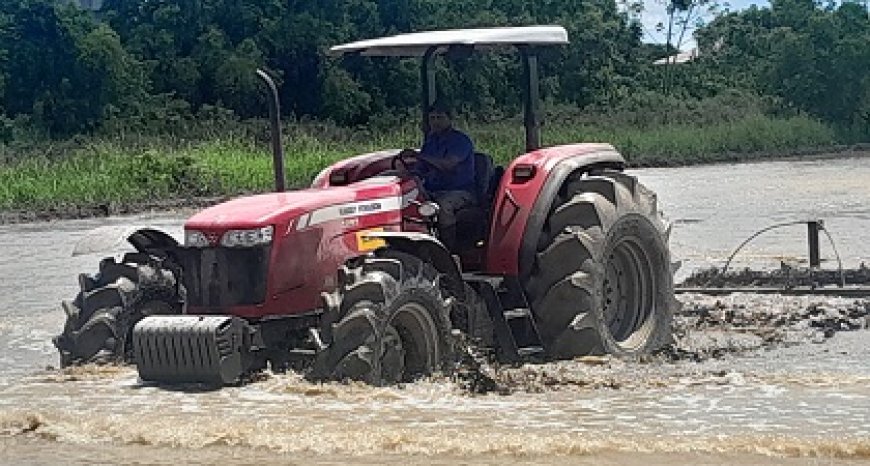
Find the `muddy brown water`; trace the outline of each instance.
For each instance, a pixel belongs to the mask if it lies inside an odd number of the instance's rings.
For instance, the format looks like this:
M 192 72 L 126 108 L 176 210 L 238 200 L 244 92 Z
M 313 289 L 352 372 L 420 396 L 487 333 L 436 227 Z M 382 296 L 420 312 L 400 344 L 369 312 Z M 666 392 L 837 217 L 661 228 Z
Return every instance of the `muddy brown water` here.
M 58 364 L 50 338 L 60 330 L 63 318 L 58 302 L 75 294 L 77 273 L 94 270 L 98 257 L 69 257 L 72 246 L 88 229 L 107 224 L 148 224 L 179 232 L 184 213 L 159 213 L 128 217 L 0 226 L 0 423 L 0 464 L 24 464 L 331 463 L 604 464 L 834 464 L 870 461 L 870 330 L 842 332 L 829 339 L 794 341 L 789 345 L 743 351 L 700 362 L 624 362 L 612 360 L 571 361 L 504 370 L 503 375 L 515 385 L 511 395 L 471 395 L 449 380 L 433 379 L 390 389 L 338 384 L 312 385 L 293 374 L 278 375 L 244 386 L 219 390 L 167 389 L 140 384 L 133 369 L 87 367 L 64 372 L 46 367 Z M 736 245 L 752 233 L 774 223 L 813 218 L 824 218 L 847 268 L 870 257 L 870 159 L 858 158 L 641 170 L 632 172 L 659 194 L 660 204 L 673 223 L 672 250 L 682 264 L 678 278 L 699 267 L 721 266 Z M 806 230 L 791 226 L 761 237 L 735 258 L 737 266 L 777 267 L 780 260 L 799 261 L 806 256 Z M 735 296 L 719 298 L 725 302 L 771 311 L 804 307 L 817 298 Z M 704 334 L 721 345 L 741 344 L 741 333 Z M 832 249 L 823 241 L 822 257 L 833 258 Z M 828 305 L 848 304 L 848 300 L 828 299 Z M 682 296 L 688 304 L 705 298 Z

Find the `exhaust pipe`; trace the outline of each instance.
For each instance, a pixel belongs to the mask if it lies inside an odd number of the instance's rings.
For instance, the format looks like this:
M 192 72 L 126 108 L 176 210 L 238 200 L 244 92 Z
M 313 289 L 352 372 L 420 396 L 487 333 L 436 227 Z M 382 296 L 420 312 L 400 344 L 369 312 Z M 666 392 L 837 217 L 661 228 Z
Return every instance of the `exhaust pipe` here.
M 269 89 L 268 97 L 269 103 L 269 114 L 271 125 L 271 135 L 273 155 L 273 163 L 275 182 L 275 192 L 281 192 L 286 191 L 286 186 L 284 160 L 280 120 L 280 111 L 277 88 L 271 77 L 263 69 L 257 69 L 256 73 L 265 83 Z

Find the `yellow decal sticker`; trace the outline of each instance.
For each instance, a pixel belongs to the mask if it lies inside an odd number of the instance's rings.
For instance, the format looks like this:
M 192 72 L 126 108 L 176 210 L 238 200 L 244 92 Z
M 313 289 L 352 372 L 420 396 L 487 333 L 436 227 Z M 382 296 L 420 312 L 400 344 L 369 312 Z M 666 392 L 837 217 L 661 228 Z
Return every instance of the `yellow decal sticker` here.
M 371 251 L 386 246 L 386 242 L 382 238 L 372 237 L 368 235 L 373 232 L 381 232 L 385 230 L 382 228 L 377 228 L 373 229 L 365 230 L 356 233 L 357 237 L 357 247 L 359 252 Z

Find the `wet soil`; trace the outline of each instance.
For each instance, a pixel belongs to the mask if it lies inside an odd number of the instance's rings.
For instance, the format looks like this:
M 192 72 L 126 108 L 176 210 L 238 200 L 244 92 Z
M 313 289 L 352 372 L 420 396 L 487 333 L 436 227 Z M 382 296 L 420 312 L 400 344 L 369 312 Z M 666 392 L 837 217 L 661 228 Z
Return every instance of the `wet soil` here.
M 687 294 L 679 297 L 681 307 L 674 315 L 673 342 L 654 354 L 627 361 L 648 365 L 656 372 L 661 364 L 710 361 L 758 351 L 805 344 L 822 344 L 840 332 L 870 329 L 870 300 L 772 295 L 735 294 L 725 297 L 714 297 L 697 294 Z M 664 383 L 660 377 L 649 378 L 639 377 L 635 365 L 631 371 L 608 372 L 606 377 L 590 376 L 601 372 L 594 368 L 601 366 L 612 367 L 625 365 L 626 361 L 609 356 L 584 356 L 571 361 L 516 367 L 500 365 L 473 350 L 469 350 L 454 378 L 464 390 L 478 394 L 494 392 L 505 395 L 517 392 L 538 392 L 569 387 L 593 389 L 636 388 Z
M 729 353 L 739 353 L 760 349 L 770 349 L 778 346 L 808 343 L 821 344 L 839 332 L 861 330 L 870 328 L 870 300 L 853 300 L 837 298 L 798 298 L 785 296 L 765 297 L 749 294 L 737 294 L 726 298 L 698 295 L 682 297 L 683 305 L 674 320 L 674 342 L 657 355 L 671 361 L 684 360 L 701 361 L 711 358 L 717 358 Z

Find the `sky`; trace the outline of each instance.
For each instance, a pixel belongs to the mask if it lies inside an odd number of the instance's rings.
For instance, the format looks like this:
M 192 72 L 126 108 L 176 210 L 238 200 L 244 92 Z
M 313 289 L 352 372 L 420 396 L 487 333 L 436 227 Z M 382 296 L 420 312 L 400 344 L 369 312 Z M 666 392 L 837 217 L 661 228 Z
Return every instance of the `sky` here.
M 664 44 L 666 41 L 666 30 L 658 32 L 655 26 L 659 23 L 663 24 L 666 28 L 668 22 L 667 18 L 666 7 L 667 1 L 661 0 L 646 0 L 644 3 L 644 10 L 641 16 L 641 21 L 643 28 L 643 41 L 650 43 L 659 43 Z M 727 8 L 730 11 L 737 11 L 745 9 L 752 5 L 756 5 L 760 7 L 769 6 L 769 2 L 765 0 L 723 0 L 721 4 L 723 8 Z M 686 51 L 696 46 L 694 39 L 690 36 L 690 31 L 687 31 L 680 49 Z M 713 17 L 706 13 L 702 18 L 708 21 Z

